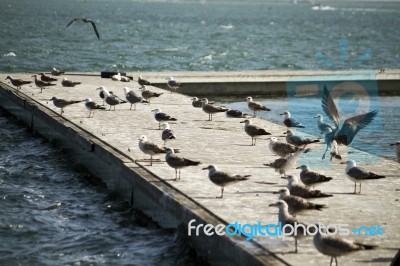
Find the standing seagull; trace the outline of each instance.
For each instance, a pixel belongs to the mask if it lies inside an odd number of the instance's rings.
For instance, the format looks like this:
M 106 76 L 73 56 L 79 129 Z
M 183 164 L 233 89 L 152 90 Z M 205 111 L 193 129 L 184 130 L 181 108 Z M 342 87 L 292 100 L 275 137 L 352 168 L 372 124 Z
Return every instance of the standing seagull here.
M 265 164 L 264 165 L 275 169 L 275 172 L 277 172 L 280 174 L 284 174 L 284 176 L 286 176 L 286 172 L 291 169 L 295 167 L 297 160 L 301 153 L 302 153 L 306 150 L 304 148 L 300 148 L 294 153 L 289 154 L 286 158 L 280 158 L 275 160 L 274 162 Z
M 212 121 L 212 115 L 215 113 L 221 112 L 225 112 L 225 111 L 229 110 L 229 109 L 216 105 L 209 104 L 208 100 L 207 98 L 203 98 L 202 101 L 203 102 L 202 106 L 202 110 L 209 115 L 209 117 L 208 121 Z
M 165 146 L 167 141 L 169 140 L 176 139 L 176 135 L 175 134 L 169 127 L 169 126 L 168 122 L 164 122 L 163 125 L 163 130 L 161 136 L 161 137 L 164 142 L 164 146 Z
M 138 80 L 138 84 L 141 86 L 149 85 L 150 86 L 154 86 L 154 85 L 145 79 L 142 78 L 142 76 L 139 76 Z
M 97 104 L 94 102 L 93 102 L 91 98 L 87 98 L 85 101 L 85 106 L 88 111 L 89 111 L 89 115 L 88 118 L 94 117 L 94 111 L 100 109 L 101 109 L 105 110 L 106 108 Z
M 320 134 L 326 133 L 328 133 L 324 131 L 327 131 L 329 129 L 333 130 L 334 128 L 328 123 L 323 121 L 323 116 L 321 114 L 317 114 L 314 118 L 318 119 L 317 120 L 317 129 L 322 133 Z
M 291 195 L 300 196 L 298 197 L 307 198 L 318 198 L 327 197 L 331 197 L 334 195 L 323 193 L 319 190 L 314 190 L 301 184 L 300 185 L 298 179 L 296 176 L 290 175 L 285 178 L 286 180 L 287 178 L 288 182 L 287 188 L 289 189 Z
M 175 93 L 178 88 L 183 86 L 183 85 L 175 80 L 174 79 L 171 75 L 170 77 L 166 79 L 168 80 L 167 83 L 168 86 L 171 90 L 171 94 L 174 90 L 175 91 Z
M 239 123 L 245 123 L 244 129 L 247 134 L 252 138 L 252 144 L 250 145 L 255 146 L 256 144 L 256 138 L 265 135 L 270 135 L 272 134 L 266 131 L 266 130 L 254 125 L 253 126 L 251 120 L 247 119 L 244 120 Z
M 279 114 L 282 115 L 285 117 L 283 121 L 284 125 L 286 125 L 288 127 L 293 127 L 304 128 L 306 127 L 301 124 L 303 123 L 298 122 L 298 121 L 292 118 L 291 117 L 291 113 L 288 111 L 284 111 L 286 112 Z
M 303 184 L 309 187 L 311 186 L 313 187 L 322 183 L 328 182 L 333 179 L 332 177 L 328 177 L 324 175 L 320 174 L 316 172 L 310 171 L 309 166 L 307 165 L 300 165 L 302 166 L 295 168 L 297 169 L 301 169 L 300 178 Z
M 48 82 L 40 80 L 36 77 L 38 76 L 36 75 L 31 76 L 35 78 L 35 85 L 41 89 L 41 94 L 44 87 L 45 88 L 49 86 L 53 86 L 57 85 L 49 82 Z
M 127 103 L 127 101 L 123 100 L 122 100 L 117 96 L 108 91 L 104 86 L 102 86 L 98 88 L 97 89 L 104 93 L 104 99 L 106 103 L 110 105 L 109 111 L 110 109 L 111 111 L 111 107 L 114 106 L 114 109 L 113 109 L 115 112 L 115 106 L 122 103 Z
M 338 145 L 342 145 L 349 146 L 352 142 L 359 131 L 364 128 L 370 123 L 371 123 L 378 113 L 376 110 L 363 114 L 348 118 L 344 122 L 341 128 L 339 130 L 340 123 L 340 119 L 338 111 L 333 99 L 331 95 L 326 86 L 325 86 L 323 90 L 322 101 L 322 108 L 326 114 L 334 124 L 334 130 L 328 134 L 331 139 L 328 141 L 336 140 Z
M 156 108 L 156 109 L 150 111 L 155 112 L 155 118 L 159 123 L 159 129 L 161 129 L 161 122 L 173 121 L 177 121 L 177 119 L 168 115 L 165 113 L 161 112 L 161 110 L 160 108 Z
M 294 153 L 300 149 L 300 148 L 288 143 L 283 143 L 285 142 L 278 141 L 276 137 L 271 137 L 270 140 L 268 147 L 271 152 L 281 157 L 282 158 L 286 158 L 289 154 Z M 311 150 L 309 149 L 308 149 L 303 152 L 306 153 Z
M 209 165 L 209 166 L 202 169 L 203 170 L 209 170 L 209 174 L 208 174 L 210 181 L 216 185 L 221 187 L 221 195 L 218 197 L 216 198 L 223 198 L 224 187 L 241 181 L 248 180 L 248 177 L 252 176 L 250 175 L 232 175 L 225 172 L 219 171 L 218 171 L 216 167 L 212 165 Z
M 180 178 L 180 169 L 190 166 L 195 166 L 200 164 L 200 162 L 187 159 L 179 156 L 175 154 L 173 149 L 171 148 L 166 148 L 166 161 L 168 165 L 175 169 L 175 180 L 181 179 Z
M 397 162 L 399 162 L 400 164 L 400 141 L 398 141 L 395 143 L 390 144 L 390 146 L 396 146 L 396 154 Z
M 290 192 L 288 188 L 283 188 L 278 191 L 279 192 L 274 192 L 274 194 L 278 193 L 280 195 L 278 200 L 282 200 L 286 202 L 288 206 L 288 210 L 290 214 L 295 215 L 307 210 L 316 210 L 321 211 L 322 207 L 323 208 L 327 206 L 323 204 L 316 204 L 309 201 L 303 198 L 298 196 L 290 195 Z
M 68 23 L 66 27 L 68 27 L 74 22 L 79 20 L 85 23 L 91 23 L 92 26 L 98 39 L 100 39 L 100 36 L 95 23 L 91 19 L 83 18 L 75 18 L 73 19 Z
M 195 97 L 191 98 L 192 102 L 192 106 L 196 108 L 201 108 L 203 104 L 203 100 L 198 98 L 199 97 Z
M 68 87 L 75 87 L 77 85 L 81 84 L 81 82 L 77 82 L 71 81 L 64 77 L 61 83 L 63 85 L 61 86 Z
M 285 234 L 291 234 L 289 235 L 295 238 L 295 251 L 293 252 L 297 253 L 298 248 L 298 239 L 305 237 L 307 234 L 305 228 L 307 228 L 307 225 L 297 220 L 296 218 L 289 214 L 289 208 L 287 203 L 283 200 L 279 200 L 275 203 L 268 206 L 270 207 L 278 207 L 279 209 L 278 216 L 278 220 L 282 227 L 285 228 Z M 291 232 L 286 231 L 286 229 L 290 229 L 284 225 L 292 225 L 289 227 L 296 228 L 298 232 L 294 233 L 292 230 L 292 234 L 289 233 Z
M 153 159 L 153 155 L 162 154 L 162 153 L 166 153 L 166 148 L 164 147 L 148 141 L 147 137 L 145 135 L 141 135 L 139 139 L 139 149 L 144 153 L 150 155 L 150 166 L 152 166 Z M 174 150 L 174 152 L 177 152 L 177 150 Z
M 354 194 L 356 194 L 356 184 L 358 183 L 360 184 L 360 188 L 359 193 L 361 193 L 361 182 L 362 182 L 373 179 L 378 179 L 385 178 L 385 176 L 376 174 L 372 172 L 368 171 L 365 170 L 356 166 L 356 162 L 353 160 L 349 160 L 340 164 L 346 164 L 345 172 L 349 179 L 354 182 Z
M 270 111 L 272 110 L 263 105 L 255 101 L 253 101 L 252 97 L 247 97 L 246 100 L 248 104 L 248 108 L 254 112 L 254 117 L 256 117 L 256 112 L 259 111 Z
M 32 81 L 25 81 L 21 79 L 13 79 L 12 76 L 7 76 L 5 80 L 9 79 L 12 84 L 13 85 L 17 87 L 17 89 L 21 89 L 21 86 L 24 85 L 32 83 Z
M 132 109 L 132 105 L 134 105 L 134 110 L 136 110 L 136 103 L 150 103 L 147 101 L 142 97 L 138 95 L 133 91 L 128 88 L 129 87 L 124 87 L 125 96 L 128 102 L 131 104 L 130 109 L 131 111 Z
M 301 146 L 305 146 L 312 143 L 320 142 L 320 140 L 318 139 L 305 138 L 297 135 L 294 135 L 293 131 L 289 129 L 286 133 L 286 141 L 291 144 L 298 147 Z
M 144 85 L 139 89 L 142 90 L 142 97 L 148 101 L 148 103 L 150 103 L 150 99 L 154 97 L 159 97 L 164 93 L 156 93 L 151 91 L 147 89 L 146 85 Z
M 319 252 L 323 254 L 331 257 L 330 265 L 332 265 L 334 259 L 336 266 L 338 265 L 337 258 L 338 257 L 349 254 L 356 251 L 365 250 L 370 250 L 378 247 L 374 245 L 368 245 L 350 241 L 336 236 L 322 235 L 318 229 L 316 234 L 314 235 L 313 240 L 314 245 Z
M 56 107 L 61 108 L 61 114 L 65 113 L 64 112 L 64 108 L 69 105 L 82 102 L 81 100 L 70 100 L 58 99 L 58 98 L 54 96 L 49 100 L 54 102 L 53 103 Z

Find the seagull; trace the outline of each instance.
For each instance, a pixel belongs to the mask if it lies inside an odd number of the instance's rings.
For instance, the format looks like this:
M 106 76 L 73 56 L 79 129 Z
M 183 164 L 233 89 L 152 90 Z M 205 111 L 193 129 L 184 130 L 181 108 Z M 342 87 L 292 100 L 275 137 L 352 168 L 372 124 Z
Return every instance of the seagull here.
M 289 154 L 294 153 L 300 149 L 300 148 L 288 143 L 283 143 L 285 142 L 278 141 L 276 137 L 271 137 L 270 139 L 269 146 L 268 144 L 269 149 L 272 153 L 281 157 L 282 158 L 286 158 Z M 309 149 L 307 149 L 303 152 L 306 153 L 311 150 Z
M 202 169 L 203 170 L 209 170 L 209 174 L 208 174 L 210 181 L 216 185 L 221 187 L 221 195 L 216 197 L 217 198 L 223 198 L 224 187 L 241 181 L 248 180 L 251 175 L 232 175 L 228 173 L 220 171 L 218 171 L 216 167 L 213 165 L 209 165 L 209 166 Z
M 202 101 L 203 102 L 202 106 L 202 110 L 209 115 L 209 117 L 208 121 L 212 121 L 212 116 L 214 113 L 223 112 L 227 111 L 228 109 L 217 105 L 213 105 L 209 103 L 207 98 L 203 98 Z
M 378 113 L 378 111 L 376 110 L 363 114 L 348 118 L 344 122 L 341 128 L 339 130 L 340 123 L 340 119 L 338 111 L 336 106 L 331 95 L 326 86 L 324 86 L 322 98 L 322 108 L 326 114 L 334 124 L 334 129 L 325 137 L 332 138 L 328 141 L 336 140 L 338 145 L 342 145 L 349 146 L 352 142 L 359 131 L 364 128 L 370 123 L 371 123 Z
M 336 140 L 334 140 L 334 136 L 335 132 L 331 130 L 333 129 L 327 128 L 326 130 L 327 134 L 326 132 L 324 139 L 325 138 L 326 149 L 322 157 L 322 159 L 324 159 L 327 151 L 329 149 L 331 149 L 331 156 L 330 160 L 332 160 L 332 158 L 335 158 L 341 160 L 341 155 L 339 154 L 338 145 Z
M 144 153 L 150 155 L 150 166 L 152 166 L 153 159 L 153 155 L 162 154 L 162 153 L 166 153 L 166 148 L 164 147 L 148 141 L 147 137 L 145 135 L 141 135 L 139 139 L 139 149 Z M 175 153 L 179 151 L 175 149 L 174 150 Z
M 291 195 L 300 196 L 298 197 L 307 198 L 318 198 L 327 197 L 331 197 L 334 195 L 323 193 L 319 190 L 314 190 L 301 184 L 300 185 L 297 177 L 292 175 L 288 175 L 287 177 L 283 177 L 283 178 L 288 180 L 288 184 L 287 187 L 289 190 Z
M 255 125 L 253 125 L 250 119 L 246 119 L 240 122 L 241 123 L 245 123 L 244 129 L 247 134 L 252 138 L 252 144 L 250 145 L 255 146 L 256 144 L 256 138 L 263 135 L 270 135 L 272 134 L 266 131 L 266 130 L 259 127 Z
M 297 135 L 294 135 L 293 131 L 289 129 L 286 133 L 286 142 L 298 147 L 301 146 L 305 146 L 312 143 L 320 142 L 320 140 L 318 139 L 305 138 Z
M 311 186 L 313 187 L 320 184 L 328 182 L 333 179 L 332 177 L 328 177 L 324 175 L 320 174 L 316 172 L 310 171 L 309 166 L 307 165 L 300 165 L 302 166 L 295 168 L 297 169 L 301 169 L 300 178 L 300 179 L 304 185 L 309 187 Z
M 42 81 L 48 82 L 57 81 L 58 79 L 52 77 L 45 74 L 46 73 L 41 73 L 40 76 Z
M 332 265 L 334 259 L 336 265 L 338 265 L 337 258 L 338 257 L 349 254 L 356 251 L 365 250 L 369 250 L 377 248 L 379 246 L 372 245 L 368 245 L 350 241 L 351 240 L 344 239 L 337 236 L 331 236 L 324 234 L 322 235 L 318 229 L 313 238 L 313 242 L 316 248 L 319 252 L 323 254 L 331 257 L 330 265 Z
M 400 141 L 398 141 L 395 143 L 390 144 L 390 146 L 396 146 L 396 154 L 397 162 L 399 162 L 400 164 Z
M 104 93 L 104 99 L 106 103 L 110 105 L 109 111 L 110 109 L 111 111 L 111 107 L 114 106 L 114 109 L 113 109 L 115 112 L 115 106 L 119 104 L 126 103 L 128 102 L 124 100 L 122 100 L 117 96 L 110 92 L 103 86 L 102 86 L 98 88 L 97 89 Z
M 147 89 L 146 85 L 144 85 L 139 89 L 142 90 L 142 97 L 148 101 L 148 103 L 150 103 L 150 99 L 155 97 L 159 97 L 164 93 L 159 93 L 153 92 Z
M 326 129 L 330 129 L 333 130 L 334 128 L 328 123 L 323 121 L 323 116 L 321 114 L 317 114 L 317 115 L 313 117 L 317 119 L 317 126 L 318 130 L 322 133 L 320 134 L 326 133 L 324 132 L 328 130 Z
M 122 88 L 124 89 L 126 100 L 131 104 L 130 109 L 131 111 L 132 109 L 132 105 L 134 105 L 134 110 L 136 110 L 136 103 L 150 103 L 147 101 L 142 97 L 138 95 L 127 87 Z
M 82 102 L 81 100 L 70 100 L 58 99 L 58 98 L 54 96 L 49 100 L 54 102 L 53 103 L 56 107 L 61 108 L 61 114 L 65 113 L 64 112 L 64 108 L 69 105 Z
M 281 224 L 282 228 L 286 228 L 290 229 L 287 227 L 283 227 L 283 226 L 287 225 L 291 225 L 292 228 L 296 228 L 297 232 L 296 233 L 292 232 L 291 236 L 295 238 L 295 251 L 293 252 L 297 253 L 298 248 L 298 239 L 303 238 L 303 237 L 307 236 L 307 231 L 303 230 L 308 226 L 302 222 L 299 221 L 289 213 L 289 208 L 287 203 L 283 200 L 279 200 L 275 203 L 268 206 L 270 207 L 277 207 L 279 208 L 278 217 L 279 223 Z M 285 231 L 284 233 L 288 234 L 290 233 Z
M 68 87 L 75 87 L 77 85 L 81 84 L 81 82 L 77 82 L 71 81 L 64 77 L 61 83 L 63 85 L 61 86 Z
M 256 112 L 259 111 L 270 111 L 272 110 L 263 105 L 255 101 L 253 101 L 252 97 L 247 97 L 246 100 L 248 104 L 248 108 L 254 112 L 254 117 L 256 117 Z
M 175 80 L 174 79 L 171 75 L 170 77 L 166 79 L 168 80 L 167 83 L 168 86 L 171 90 L 171 94 L 174 90 L 175 91 L 175 93 L 178 88 L 183 86 L 183 85 Z
M 200 162 L 191 160 L 178 156 L 175 154 L 173 149 L 171 148 L 166 148 L 166 161 L 168 165 L 175 169 L 175 180 L 176 180 L 180 179 L 181 173 L 180 174 L 180 169 L 190 166 L 196 166 L 200 164 Z
M 196 108 L 201 108 L 203 104 L 203 103 L 202 99 L 197 98 L 199 97 L 194 97 L 190 99 L 192 100 L 192 106 Z
M 54 67 L 53 66 L 51 73 L 53 76 L 58 76 L 65 73 L 66 72 L 62 71 L 61 70 Z
M 98 39 L 100 39 L 100 36 L 95 23 L 91 19 L 83 18 L 75 18 L 73 19 L 68 23 L 66 27 L 68 27 L 74 22 L 79 20 L 85 23 L 91 23 L 92 26 Z
M 275 172 L 277 172 L 280 174 L 284 174 L 284 176 L 286 176 L 286 172 L 291 169 L 296 165 L 298 157 L 300 156 L 300 154 L 306 151 L 304 148 L 300 148 L 295 152 L 290 154 L 285 158 L 280 158 L 271 163 L 265 164 L 264 165 L 275 169 Z
M 97 104 L 94 102 L 93 102 L 91 98 L 87 98 L 85 101 L 85 106 L 88 111 L 89 111 L 89 115 L 88 118 L 90 118 L 94 116 L 94 111 L 100 109 L 101 109 L 105 110 L 106 108 Z
M 164 142 L 164 146 L 165 146 L 167 141 L 169 140 L 176 139 L 176 135 L 175 134 L 169 127 L 169 126 L 168 122 L 164 122 L 163 125 L 163 130 L 161 136 L 161 137 Z
M 121 81 L 121 75 L 119 72 L 116 74 L 111 76 L 111 79 L 114 81 Z
M 148 86 L 153 86 L 155 85 L 146 80 L 141 77 L 143 76 L 139 76 L 138 80 L 138 84 L 141 86 L 150 85 Z
M 249 115 L 239 110 L 229 109 L 230 110 L 226 111 L 226 116 L 230 118 L 245 118 L 249 117 Z
M 156 108 L 156 109 L 150 111 L 155 112 L 155 118 L 159 123 L 159 129 L 161 129 L 161 122 L 172 121 L 177 121 L 177 119 L 168 115 L 165 113 L 161 112 L 161 110 L 160 108 Z
M 21 79 L 13 79 L 12 76 L 7 76 L 5 80 L 9 79 L 12 84 L 13 85 L 17 87 L 17 89 L 21 89 L 21 86 L 32 83 L 32 81 L 25 81 Z
M 289 214 L 295 215 L 303 212 L 307 210 L 316 210 L 321 211 L 321 209 L 327 206 L 323 204 L 316 204 L 309 201 L 303 198 L 298 196 L 290 195 L 290 192 L 288 188 L 283 188 L 278 191 L 279 192 L 274 192 L 274 194 L 279 194 L 279 200 L 283 200 L 287 203 L 288 207 Z
M 354 194 L 356 194 L 356 184 L 358 183 L 360 184 L 360 188 L 359 193 L 361 193 L 361 182 L 362 182 L 373 179 L 378 179 L 385 178 L 385 176 L 383 175 L 379 175 L 369 171 L 367 171 L 363 169 L 356 166 L 356 162 L 353 160 L 349 160 L 340 164 L 346 164 L 345 172 L 349 179 L 354 182 Z
M 37 75 L 35 75 L 31 76 L 35 78 L 35 85 L 41 89 L 41 94 L 44 87 L 45 88 L 49 86 L 53 86 L 57 85 L 49 82 L 47 82 L 37 79 Z
M 286 112 L 279 114 L 282 115 L 285 117 L 283 123 L 288 127 L 293 127 L 304 128 L 306 127 L 301 124 L 303 123 L 301 123 L 296 120 L 292 118 L 291 117 L 291 113 L 288 111 L 284 111 Z

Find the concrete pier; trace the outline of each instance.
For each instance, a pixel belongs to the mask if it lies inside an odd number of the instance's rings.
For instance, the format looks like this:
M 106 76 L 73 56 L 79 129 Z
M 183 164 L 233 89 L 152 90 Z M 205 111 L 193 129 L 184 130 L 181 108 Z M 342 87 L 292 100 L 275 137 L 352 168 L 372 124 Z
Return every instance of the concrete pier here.
M 83 102 L 66 107 L 64 115 L 48 100 L 55 97 L 72 100 L 83 100 L 89 97 L 101 105 L 98 87 L 104 86 L 124 99 L 122 88 L 126 86 L 139 92 L 137 82 L 123 83 L 93 75 L 70 75 L 68 79 L 83 83 L 73 88 L 61 87 L 61 76 L 56 86 L 40 91 L 34 84 L 24 85 L 20 91 L 2 81 L 0 92 L 0 105 L 22 120 L 32 129 L 50 139 L 60 140 L 81 163 L 97 176 L 103 179 L 109 188 L 117 191 L 136 207 L 166 228 L 181 228 L 186 235 L 189 221 L 196 219 L 195 224 L 227 224 L 237 222 L 243 224 L 278 223 L 277 210 L 267 206 L 277 200 L 277 195 L 271 194 L 287 184 L 274 170 L 262 165 L 278 158 L 268 151 L 266 138 L 259 139 L 256 146 L 250 146 L 251 140 L 244 131 L 239 119 L 226 118 L 223 113 L 214 115 L 213 121 L 207 121 L 208 117 L 201 109 L 193 108 L 188 96 L 153 87 L 148 88 L 164 95 L 151 100 L 151 105 L 137 104 L 137 111 L 129 110 L 129 104 L 116 105 L 116 111 L 100 110 L 90 119 Z M 359 165 L 380 174 L 385 174 L 388 178 L 364 183 L 361 195 L 352 194 L 354 185 L 344 174 L 344 166 L 335 161 L 318 169 L 313 160 L 320 161 L 324 145 L 312 144 L 312 152 L 302 155 L 301 162 L 313 165 L 314 170 L 333 177 L 332 181 L 317 188 L 324 192 L 333 194 L 333 197 L 313 200 L 329 207 L 321 211 L 311 211 L 296 217 L 305 223 L 348 224 L 350 228 L 378 225 L 384 228 L 384 236 L 350 235 L 344 238 L 379 245 L 379 250 L 361 251 L 338 259 L 341 265 L 388 265 L 400 247 L 400 164 L 394 161 L 381 158 L 350 148 L 351 158 L 370 158 L 370 162 Z M 295 240 L 264 236 L 256 236 L 249 242 L 242 236 L 208 236 L 200 229 L 200 236 L 195 236 L 195 230 L 188 238 L 199 254 L 214 265 L 328 265 L 330 258 L 322 255 L 314 248 L 311 237 L 299 240 L 299 253 L 293 253 Z M 181 180 L 174 182 L 174 170 L 166 164 L 164 156 L 157 156 L 159 160 L 150 167 L 146 156 L 138 149 L 138 138 L 144 134 L 151 141 L 161 144 L 161 131 L 151 109 L 159 108 L 179 120 L 170 124 L 178 138 L 168 145 L 181 150 L 180 155 L 193 160 L 201 161 L 202 165 L 182 169 Z M 249 174 L 251 179 L 226 188 L 223 199 L 216 199 L 221 189 L 210 182 L 205 171 L 200 169 L 214 163 L 221 170 L 236 174 Z M 203 78 L 197 77 L 185 77 L 176 73 L 159 73 L 150 75 L 140 74 L 156 83 L 152 78 L 157 77 L 165 85 L 165 78 L 171 75 L 185 84 L 192 78 L 193 85 Z M 262 127 L 281 139 L 286 127 L 259 119 L 253 119 L 253 123 Z M 33 80 L 29 74 L 12 74 L 14 78 Z M 293 169 L 288 173 L 298 175 L 300 171 Z M 4 81 L 7 74 L 0 74 L 0 80 Z M 347 152 L 341 147 L 342 154 L 346 159 Z M 200 91 L 189 94 L 201 95 Z M 253 77 L 243 78 L 243 82 Z M 233 74 L 235 80 L 240 78 Z

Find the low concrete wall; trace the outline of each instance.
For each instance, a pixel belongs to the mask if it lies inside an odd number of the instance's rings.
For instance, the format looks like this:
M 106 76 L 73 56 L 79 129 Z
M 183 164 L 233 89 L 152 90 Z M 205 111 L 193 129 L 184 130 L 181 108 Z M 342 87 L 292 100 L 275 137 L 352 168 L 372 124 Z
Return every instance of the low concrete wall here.
M 196 219 L 197 223 L 222 224 L 229 224 L 205 208 L 158 177 L 150 173 L 123 154 L 67 119 L 44 107 L 39 103 L 4 83 L 0 83 L 0 105 L 29 126 L 32 131 L 36 131 L 48 139 L 60 141 L 68 150 L 77 159 L 95 175 L 101 178 L 107 185 L 109 189 L 117 191 L 135 207 L 142 211 L 165 228 L 181 228 L 186 231 L 189 220 Z M 212 237 L 206 236 L 201 232 L 200 236 L 188 237 L 190 241 L 200 256 L 214 265 L 289 265 L 287 263 L 254 241 L 247 241 L 241 237 L 216 236 Z

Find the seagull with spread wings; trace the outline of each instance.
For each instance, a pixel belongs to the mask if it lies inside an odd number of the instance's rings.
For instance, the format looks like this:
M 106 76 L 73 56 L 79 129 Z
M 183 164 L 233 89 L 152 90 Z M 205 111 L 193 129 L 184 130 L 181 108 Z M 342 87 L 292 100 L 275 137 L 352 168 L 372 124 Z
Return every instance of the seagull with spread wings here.
M 342 126 L 340 128 L 340 118 L 338 110 L 331 95 L 326 86 L 324 86 L 322 97 L 322 108 L 325 113 L 334 124 L 334 130 L 326 134 L 327 143 L 327 147 L 324 154 L 322 158 L 325 158 L 325 154 L 334 139 L 338 145 L 342 145 L 349 146 L 353 141 L 357 133 L 371 123 L 378 113 L 378 111 L 374 110 L 370 112 L 354 116 L 349 118 L 344 121 Z
M 98 39 L 100 39 L 100 36 L 98 30 L 94 21 L 90 19 L 84 18 L 75 18 L 73 19 L 68 23 L 66 27 L 68 27 L 74 22 L 79 20 L 85 23 L 91 23 L 92 26 Z

